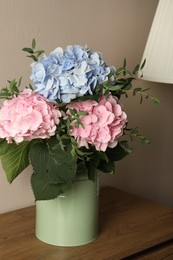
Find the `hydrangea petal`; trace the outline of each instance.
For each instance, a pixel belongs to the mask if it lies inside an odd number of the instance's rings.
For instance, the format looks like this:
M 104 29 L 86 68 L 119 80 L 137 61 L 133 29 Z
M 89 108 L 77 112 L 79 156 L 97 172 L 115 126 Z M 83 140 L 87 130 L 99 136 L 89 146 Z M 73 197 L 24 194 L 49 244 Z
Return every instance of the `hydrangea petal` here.
M 32 63 L 32 73 L 30 78 L 33 82 L 34 86 L 34 91 L 42 95 L 47 98 L 51 101 L 59 103 L 68 103 L 72 100 L 78 97 L 86 95 L 93 95 L 95 90 L 96 86 L 106 81 L 110 72 L 112 71 L 112 67 L 108 67 L 105 63 L 100 53 L 94 52 L 90 49 L 77 45 L 69 45 L 65 50 L 59 47 L 57 48 L 47 56 L 45 55 L 37 62 Z M 59 82 L 59 85 L 56 83 Z M 70 90 L 73 89 L 73 92 Z
M 0 111 L 0 138 L 6 138 L 7 142 L 12 142 L 13 140 L 17 143 L 24 141 L 31 140 L 37 138 L 48 138 L 55 134 L 56 129 L 56 125 L 59 124 L 59 117 L 61 117 L 61 114 L 57 106 L 55 106 L 39 94 L 35 93 L 28 89 L 26 89 L 18 95 L 20 96 L 15 97 L 11 100 L 5 101 Z
M 71 135 L 75 137 L 77 141 L 79 147 L 84 146 L 87 148 L 91 145 L 95 146 L 95 149 L 99 151 L 105 151 L 109 147 L 115 147 L 117 144 L 119 139 L 123 133 L 123 129 L 127 121 L 127 117 L 126 113 L 122 109 L 122 108 L 117 99 L 110 94 L 107 99 L 103 96 L 99 102 L 94 101 L 90 100 L 85 101 L 68 105 L 68 108 L 75 108 L 78 112 L 82 110 L 83 111 L 87 112 L 87 115 L 80 116 L 81 121 L 83 125 L 83 129 L 81 126 L 75 127 L 73 123 L 72 124 Z M 73 118 L 69 110 L 67 113 Z

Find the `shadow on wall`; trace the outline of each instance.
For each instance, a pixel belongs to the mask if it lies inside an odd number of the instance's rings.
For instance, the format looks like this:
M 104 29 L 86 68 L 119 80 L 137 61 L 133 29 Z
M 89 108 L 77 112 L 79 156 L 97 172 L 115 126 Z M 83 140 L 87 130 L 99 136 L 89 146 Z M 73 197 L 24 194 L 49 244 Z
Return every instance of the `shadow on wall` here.
M 114 177 L 103 176 L 101 182 L 103 184 L 116 186 L 118 188 L 167 205 L 173 206 L 173 188 L 172 190 L 173 180 L 172 152 L 173 142 L 172 136 L 173 128 L 173 120 L 171 114 L 173 110 L 173 105 L 172 101 L 173 95 L 173 89 L 172 85 L 166 84 L 153 83 L 145 81 L 139 81 L 140 86 L 147 88 L 151 87 L 150 93 L 160 99 L 161 103 L 159 106 L 153 104 L 148 100 L 144 100 L 143 104 L 139 106 L 138 101 L 133 103 L 132 99 L 129 99 L 124 102 L 124 109 L 128 111 L 129 121 L 129 126 L 134 126 L 138 125 L 141 133 L 147 135 L 151 140 L 151 145 L 142 145 L 138 142 L 131 143 L 135 148 L 134 154 L 127 157 L 122 161 L 118 162 L 116 166 L 117 171 Z

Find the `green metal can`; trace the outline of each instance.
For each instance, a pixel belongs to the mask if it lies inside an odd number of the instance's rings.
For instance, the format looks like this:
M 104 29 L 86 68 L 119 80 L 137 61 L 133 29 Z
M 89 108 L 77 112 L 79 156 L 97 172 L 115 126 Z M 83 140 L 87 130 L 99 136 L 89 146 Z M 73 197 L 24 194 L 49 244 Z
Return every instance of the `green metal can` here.
M 96 177 L 95 181 L 90 180 L 84 175 L 75 179 L 75 181 L 69 184 L 68 188 L 64 194 L 60 196 L 55 199 L 46 201 L 36 201 L 36 235 L 38 239 L 44 242 L 52 245 L 61 246 L 77 246 L 86 244 L 96 239 L 98 232 L 98 209 L 99 187 L 99 176 Z

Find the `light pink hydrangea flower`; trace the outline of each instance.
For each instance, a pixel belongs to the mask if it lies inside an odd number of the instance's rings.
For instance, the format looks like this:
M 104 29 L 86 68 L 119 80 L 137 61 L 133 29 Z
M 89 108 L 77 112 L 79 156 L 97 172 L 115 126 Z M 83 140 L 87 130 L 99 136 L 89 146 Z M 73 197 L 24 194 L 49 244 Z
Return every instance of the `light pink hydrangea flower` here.
M 17 144 L 25 140 L 28 141 L 36 138 L 40 138 L 44 139 L 54 135 L 55 134 L 56 126 L 59 122 L 59 117 L 61 117 L 61 113 L 57 107 L 50 103 L 43 97 L 37 93 L 33 93 L 30 89 L 26 89 L 21 92 L 19 96 L 12 98 L 14 99 L 4 101 L 2 108 L 0 110 L 0 138 L 6 138 L 7 142 L 11 143 L 13 139 Z
M 94 145 L 97 151 L 105 151 L 108 147 L 112 148 L 116 146 L 118 142 L 118 138 L 123 135 L 123 129 L 127 120 L 127 115 L 122 109 L 121 105 L 119 103 L 117 98 L 109 95 L 107 99 L 103 96 L 101 98 L 98 102 L 91 100 L 75 103 L 68 105 L 68 108 L 74 108 L 78 111 L 85 111 L 89 114 L 80 117 L 81 121 L 84 126 L 84 129 L 80 124 L 79 128 L 74 126 L 74 120 L 72 123 L 71 135 L 75 137 L 77 141 L 79 147 L 84 146 L 88 149 L 88 144 Z M 70 113 L 70 111 L 67 112 Z

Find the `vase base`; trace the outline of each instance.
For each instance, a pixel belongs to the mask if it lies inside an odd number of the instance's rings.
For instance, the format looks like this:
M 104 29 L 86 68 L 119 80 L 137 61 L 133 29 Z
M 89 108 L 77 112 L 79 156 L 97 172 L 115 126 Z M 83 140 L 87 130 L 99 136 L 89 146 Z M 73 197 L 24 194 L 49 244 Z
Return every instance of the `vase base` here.
M 92 242 L 98 238 L 98 236 L 95 237 L 90 240 L 83 242 L 79 241 L 81 242 L 77 243 L 72 244 L 74 243 L 68 243 L 70 244 L 66 243 L 59 242 L 61 243 L 50 242 L 50 243 L 46 241 L 42 240 L 44 239 L 39 238 L 39 237 L 36 233 L 36 238 L 42 242 L 43 242 L 49 245 L 63 247 L 71 247 L 82 246 L 88 244 Z

